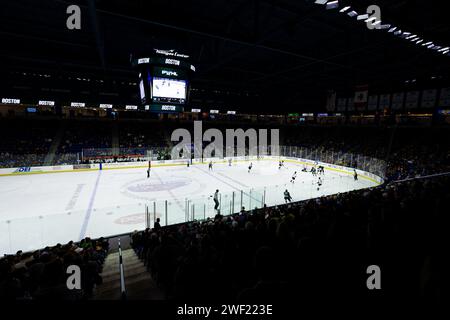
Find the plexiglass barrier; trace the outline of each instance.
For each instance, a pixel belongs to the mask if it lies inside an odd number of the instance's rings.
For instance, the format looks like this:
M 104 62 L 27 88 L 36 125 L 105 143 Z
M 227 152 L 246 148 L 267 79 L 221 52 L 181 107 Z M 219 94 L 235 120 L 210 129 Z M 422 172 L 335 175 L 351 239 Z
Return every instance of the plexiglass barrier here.
M 286 203 L 284 195 L 285 190 L 289 190 L 293 202 L 334 194 L 340 191 L 332 187 L 338 185 L 350 192 L 354 187 L 352 172 L 354 168 L 373 174 L 373 178 L 384 178 L 386 163 L 381 160 L 359 155 L 348 153 L 329 151 L 318 148 L 313 149 L 309 148 L 282 146 L 279 154 L 287 161 L 297 161 L 300 166 L 308 166 L 308 170 L 312 166 L 322 163 L 338 166 L 342 166 L 348 169 L 346 174 L 329 175 L 325 177 L 327 183 L 320 189 L 315 182 L 299 180 L 295 182 L 304 184 L 302 188 L 294 188 L 288 180 L 286 183 L 257 188 L 245 188 L 232 191 L 219 193 L 217 207 L 212 193 L 186 198 L 180 197 L 153 201 L 139 200 L 128 205 L 119 204 L 106 207 L 90 207 L 79 210 L 71 210 L 57 214 L 48 214 L 34 215 L 31 211 L 28 217 L 15 218 L 0 215 L 0 254 L 14 253 L 18 250 L 28 251 L 54 245 L 58 243 L 66 243 L 71 240 L 78 241 L 87 236 L 93 238 L 104 237 L 131 232 L 154 226 L 155 221 L 159 218 L 161 226 L 177 224 L 190 221 L 214 218 L 217 214 L 228 215 L 240 212 L 242 210 L 251 210 L 268 206 L 280 205 Z M 74 155 L 68 155 L 55 160 L 78 161 L 81 157 Z M 273 162 L 276 167 L 279 157 L 262 156 Z M 229 158 L 224 157 L 211 159 L 226 164 Z M 150 155 L 155 154 L 156 150 L 148 150 L 144 153 Z M 202 161 L 193 161 L 194 166 Z M 251 158 L 247 161 L 259 161 Z M 96 153 L 91 151 L 91 155 Z

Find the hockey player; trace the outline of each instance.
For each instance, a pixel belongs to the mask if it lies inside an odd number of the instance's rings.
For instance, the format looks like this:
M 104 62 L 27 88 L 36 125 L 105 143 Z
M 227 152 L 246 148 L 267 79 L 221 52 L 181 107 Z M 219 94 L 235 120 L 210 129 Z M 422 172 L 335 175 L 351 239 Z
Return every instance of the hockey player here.
M 248 168 L 248 172 L 249 174 L 252 168 L 252 164 L 251 162 Z
M 281 169 L 282 165 L 282 161 L 279 161 L 279 169 Z
M 151 161 L 149 161 L 147 172 L 147 179 L 150 178 L 151 166 Z
M 231 166 L 232 166 L 232 158 L 229 158 L 228 161 L 228 165 Z
M 215 210 L 217 211 L 219 207 L 219 190 L 217 189 L 214 194 L 213 199 L 215 204 L 214 209 Z
M 292 183 L 294 183 L 297 175 L 297 172 L 295 171 L 290 181 Z
M 320 176 L 318 179 L 317 186 L 318 184 L 317 191 L 319 191 L 320 187 L 321 187 L 323 182 Z
M 213 162 L 211 160 L 209 163 L 209 170 L 212 170 L 213 166 Z
M 318 166 L 318 168 L 317 173 L 320 174 L 324 174 L 324 167 L 322 166 Z
M 302 171 L 303 172 L 307 172 L 307 168 L 304 164 Z
M 354 180 L 357 181 L 358 179 L 358 175 L 355 169 L 354 170 Z
M 290 194 L 288 190 L 286 189 L 284 192 L 284 197 L 285 203 L 292 202 L 292 199 Z
M 313 176 L 316 176 L 316 168 L 314 167 L 312 167 L 310 172 L 311 172 Z

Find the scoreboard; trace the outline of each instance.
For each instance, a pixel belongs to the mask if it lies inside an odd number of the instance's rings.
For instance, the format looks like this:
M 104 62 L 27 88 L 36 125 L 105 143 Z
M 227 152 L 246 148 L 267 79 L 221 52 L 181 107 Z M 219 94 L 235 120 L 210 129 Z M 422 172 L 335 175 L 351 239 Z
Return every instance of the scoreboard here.
M 189 98 L 190 80 L 191 76 L 195 71 L 195 67 L 188 62 L 188 56 L 177 52 L 173 50 L 166 50 L 156 49 L 153 56 L 137 58 L 132 61 L 133 66 L 138 70 L 139 76 L 139 89 L 141 104 L 141 109 L 152 112 L 165 113 L 173 113 L 182 112 L 188 103 Z

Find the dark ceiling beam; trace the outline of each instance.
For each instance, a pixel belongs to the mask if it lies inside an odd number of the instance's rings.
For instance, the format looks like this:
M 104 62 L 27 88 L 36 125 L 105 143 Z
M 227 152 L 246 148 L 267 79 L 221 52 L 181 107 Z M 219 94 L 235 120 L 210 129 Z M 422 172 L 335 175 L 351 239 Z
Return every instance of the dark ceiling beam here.
M 112 17 L 123 19 L 140 23 L 145 24 L 152 25 L 168 29 L 174 30 L 199 36 L 203 37 L 208 38 L 216 39 L 233 43 L 248 47 L 252 47 L 269 51 L 277 53 L 284 55 L 296 57 L 302 59 L 319 62 L 332 65 L 336 65 L 336 63 L 325 61 L 321 59 L 301 54 L 300 53 L 273 47 L 267 46 L 259 43 L 259 40 L 256 44 L 248 41 L 203 31 L 195 30 L 190 28 L 177 26 L 169 23 L 164 23 L 154 20 L 135 17 L 130 16 L 118 13 L 100 9 L 96 9 L 97 13 Z M 65 1 L 57 1 L 62 3 L 71 4 L 69 2 Z
M 95 39 L 96 45 L 97 50 L 102 68 L 105 69 L 106 65 L 105 63 L 104 44 L 103 37 L 101 36 L 101 32 L 99 26 L 97 16 L 95 2 L 95 0 L 89 0 L 88 2 L 89 14 L 93 31 Z

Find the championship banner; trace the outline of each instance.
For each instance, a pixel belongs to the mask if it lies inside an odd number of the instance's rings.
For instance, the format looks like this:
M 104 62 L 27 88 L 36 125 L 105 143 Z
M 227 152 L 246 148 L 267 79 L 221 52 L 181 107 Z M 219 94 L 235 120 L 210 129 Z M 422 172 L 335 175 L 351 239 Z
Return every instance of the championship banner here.
M 361 86 L 357 86 L 355 89 L 354 102 L 354 106 L 357 111 L 362 111 L 366 110 L 367 106 L 368 98 L 368 85 L 363 85 Z
M 386 110 L 390 109 L 391 95 L 389 94 L 381 94 L 379 100 L 379 110 L 383 110 L 388 109 Z
M 427 89 L 429 90 L 424 90 L 422 94 L 421 107 L 424 108 L 434 108 L 436 104 L 437 93 L 437 89 Z
M 413 109 L 418 108 L 419 96 L 419 91 L 409 91 L 411 92 L 407 92 L 406 96 L 405 107 L 407 109 Z
M 450 106 L 450 88 L 442 88 L 441 90 L 439 102 L 439 107 L 445 107 Z
M 368 110 L 371 111 L 376 111 L 378 108 L 378 95 L 372 95 L 374 96 L 369 96 L 368 101 Z
M 346 111 L 347 102 L 347 98 L 338 98 L 337 101 L 337 111 Z
M 332 90 L 330 90 L 327 92 L 327 96 L 326 109 L 328 111 L 335 111 L 336 107 L 336 91 Z
M 355 98 L 348 98 L 347 109 L 349 111 L 353 111 L 355 110 L 354 99 Z
M 394 93 L 392 99 L 392 110 L 401 110 L 403 109 L 404 99 L 404 93 L 402 92 L 400 93 Z

